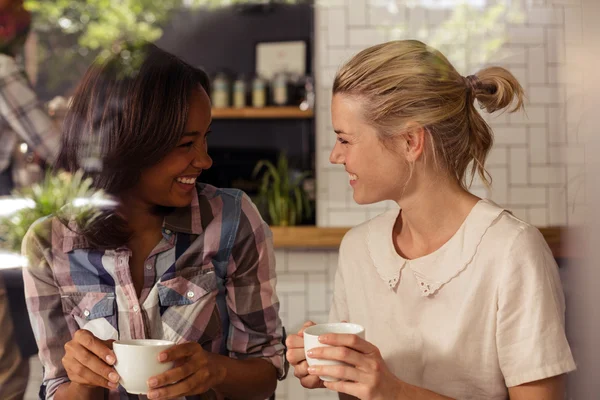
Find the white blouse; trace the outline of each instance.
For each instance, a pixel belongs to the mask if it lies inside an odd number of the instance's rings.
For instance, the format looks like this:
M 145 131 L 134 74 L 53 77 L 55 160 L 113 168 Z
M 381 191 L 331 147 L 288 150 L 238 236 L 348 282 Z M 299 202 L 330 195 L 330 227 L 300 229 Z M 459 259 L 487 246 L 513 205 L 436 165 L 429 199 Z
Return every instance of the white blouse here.
M 405 382 L 457 399 L 507 399 L 507 388 L 573 371 L 575 365 L 564 331 L 564 297 L 555 260 L 540 232 L 490 201 L 482 200 L 477 203 L 455 235 L 437 251 L 420 258 L 408 261 L 397 254 L 393 245 L 392 230 L 399 210 L 390 210 L 354 228 L 346 234 L 341 246 L 330 321 L 346 320 L 363 325 L 366 331 L 366 339 L 378 347 L 391 371 Z

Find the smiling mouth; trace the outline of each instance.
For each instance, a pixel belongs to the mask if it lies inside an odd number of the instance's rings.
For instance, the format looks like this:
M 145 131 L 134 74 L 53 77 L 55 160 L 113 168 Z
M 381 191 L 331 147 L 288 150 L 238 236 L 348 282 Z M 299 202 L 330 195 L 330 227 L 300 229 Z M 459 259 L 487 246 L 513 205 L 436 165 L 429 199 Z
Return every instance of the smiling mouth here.
M 358 178 L 356 174 L 348 173 L 349 175 L 350 180 L 352 181 L 356 181 Z
M 196 183 L 197 177 L 179 177 L 175 180 L 178 182 L 187 185 L 193 185 Z

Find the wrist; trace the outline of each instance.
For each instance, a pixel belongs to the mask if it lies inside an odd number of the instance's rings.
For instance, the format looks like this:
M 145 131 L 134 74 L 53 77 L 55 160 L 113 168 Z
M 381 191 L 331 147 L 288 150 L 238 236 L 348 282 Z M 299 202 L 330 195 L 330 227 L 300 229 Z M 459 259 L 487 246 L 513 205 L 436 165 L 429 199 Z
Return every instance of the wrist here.
M 71 399 L 73 398 L 91 400 L 100 400 L 104 399 L 104 388 L 100 387 L 90 386 L 81 384 L 74 382 L 69 382 L 67 387 L 65 391 L 67 395 L 66 399 Z
M 224 383 L 227 378 L 228 372 L 227 366 L 228 364 L 229 358 L 215 353 L 207 352 L 207 358 L 209 363 L 213 366 L 214 370 L 215 383 L 213 386 L 214 390 L 218 386 Z

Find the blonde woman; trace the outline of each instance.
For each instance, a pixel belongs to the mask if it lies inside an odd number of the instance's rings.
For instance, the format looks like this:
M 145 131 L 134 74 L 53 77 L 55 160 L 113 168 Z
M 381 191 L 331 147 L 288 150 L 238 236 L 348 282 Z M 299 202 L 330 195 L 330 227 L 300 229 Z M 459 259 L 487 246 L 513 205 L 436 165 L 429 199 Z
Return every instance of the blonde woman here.
M 357 54 L 338 72 L 333 85 L 332 120 L 337 140 L 329 160 L 347 169 L 355 201 L 363 205 L 391 199 L 400 206 L 352 229 L 341 243 L 330 321 L 351 321 L 366 327 L 366 341 L 352 335 L 324 335 L 319 339 L 332 347 L 312 350 L 311 357 L 344 361 L 350 365 L 309 368 L 304 357 L 302 331 L 287 338 L 288 358 L 304 388 L 326 388 L 340 393 L 340 398 L 381 399 L 477 399 L 496 400 L 563 399 L 566 373 L 576 369 L 564 331 L 564 300 L 555 259 L 539 231 L 492 202 L 478 198 L 466 190 L 475 173 L 489 183 L 484 164 L 493 142 L 492 131 L 475 108 L 475 100 L 489 113 L 511 107 L 511 112 L 523 108 L 523 89 L 513 75 L 503 68 L 487 68 L 474 75 L 463 78 L 441 53 L 417 41 L 395 41 L 371 47 Z M 337 382 L 320 382 L 318 375 L 329 375 L 341 379 Z

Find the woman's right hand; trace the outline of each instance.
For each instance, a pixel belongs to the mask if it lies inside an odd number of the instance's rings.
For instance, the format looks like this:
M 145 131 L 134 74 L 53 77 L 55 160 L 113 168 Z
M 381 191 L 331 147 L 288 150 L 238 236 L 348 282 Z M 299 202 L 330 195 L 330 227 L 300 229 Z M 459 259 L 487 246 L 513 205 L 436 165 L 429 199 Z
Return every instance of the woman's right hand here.
M 100 340 L 87 330 L 81 329 L 75 332 L 72 340 L 66 343 L 64 347 L 66 353 L 62 360 L 63 365 L 71 382 L 81 385 L 91 387 L 101 387 L 109 389 L 116 389 L 120 378 L 112 366 L 116 362 L 116 358 L 112 348 L 112 340 L 106 341 Z
M 287 359 L 294 368 L 294 374 L 300 381 L 302 386 L 309 389 L 320 388 L 324 388 L 323 381 L 317 376 L 308 374 L 308 366 L 305 355 L 304 348 L 304 341 L 303 334 L 304 330 L 310 326 L 315 325 L 312 321 L 307 321 L 297 334 L 288 336 L 286 340 L 286 345 L 288 349 L 286 355 Z

